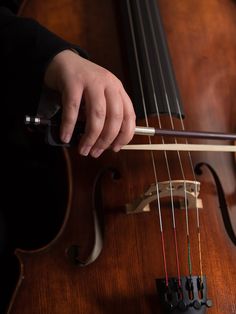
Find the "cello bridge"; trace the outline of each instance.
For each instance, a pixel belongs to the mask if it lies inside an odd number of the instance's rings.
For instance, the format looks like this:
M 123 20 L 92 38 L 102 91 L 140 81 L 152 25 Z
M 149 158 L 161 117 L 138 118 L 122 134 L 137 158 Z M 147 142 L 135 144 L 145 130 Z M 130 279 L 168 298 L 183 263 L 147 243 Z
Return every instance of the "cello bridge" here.
M 154 202 L 159 196 L 159 199 L 167 198 L 171 198 L 178 201 L 178 208 L 185 209 L 187 205 L 188 208 L 202 208 L 202 199 L 198 198 L 200 191 L 200 182 L 196 181 L 184 180 L 174 180 L 170 181 L 164 181 L 157 184 L 151 184 L 147 191 L 138 198 L 131 203 L 126 204 L 126 214 L 135 213 L 146 212 L 150 211 L 150 203 Z M 185 199 L 187 200 L 187 204 L 186 203 Z

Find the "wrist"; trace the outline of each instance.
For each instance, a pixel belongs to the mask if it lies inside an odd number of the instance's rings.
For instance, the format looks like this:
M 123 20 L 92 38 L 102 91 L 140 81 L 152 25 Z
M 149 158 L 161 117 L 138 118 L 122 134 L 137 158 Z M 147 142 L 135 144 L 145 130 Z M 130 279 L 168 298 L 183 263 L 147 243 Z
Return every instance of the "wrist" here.
M 75 50 L 67 49 L 60 52 L 53 57 L 51 61 L 48 65 L 45 72 L 44 79 L 44 84 L 49 88 L 54 90 L 59 91 L 62 89 L 64 74 L 64 70 L 69 58 L 69 59 L 77 53 L 78 54 Z

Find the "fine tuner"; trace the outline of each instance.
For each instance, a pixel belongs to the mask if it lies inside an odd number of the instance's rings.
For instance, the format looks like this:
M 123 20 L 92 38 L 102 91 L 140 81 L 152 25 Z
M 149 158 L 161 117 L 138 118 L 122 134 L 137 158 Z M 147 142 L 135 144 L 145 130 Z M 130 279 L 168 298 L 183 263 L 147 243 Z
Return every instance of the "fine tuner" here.
M 222 140 L 236 140 L 236 134 L 230 133 L 209 132 L 197 131 L 174 130 L 162 129 L 151 127 L 135 126 L 135 135 L 152 136 L 165 136 L 179 138 L 194 138 L 199 139 Z M 134 144 L 136 145 L 129 144 L 122 147 L 122 150 L 143 150 L 176 151 L 201 151 L 224 152 L 236 152 L 236 145 L 226 145 L 204 144 L 177 144 Z M 58 123 L 54 122 L 49 119 L 40 118 L 40 117 L 25 116 L 25 124 L 35 126 L 48 126 L 49 128 L 58 127 Z M 84 131 L 84 123 L 77 123 L 75 129 L 75 134 L 82 134 Z

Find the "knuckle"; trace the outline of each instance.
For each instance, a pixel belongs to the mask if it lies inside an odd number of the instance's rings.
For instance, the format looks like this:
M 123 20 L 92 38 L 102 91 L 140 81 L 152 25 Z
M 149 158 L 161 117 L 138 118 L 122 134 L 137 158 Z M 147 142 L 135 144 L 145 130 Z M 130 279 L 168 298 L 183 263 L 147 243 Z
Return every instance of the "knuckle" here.
M 100 149 L 105 149 L 109 147 L 113 140 L 113 137 L 109 136 L 108 137 L 106 136 L 101 136 L 97 142 L 96 146 Z
M 109 85 L 113 85 L 114 87 L 118 88 L 118 89 L 123 87 L 122 83 L 114 74 L 109 71 L 105 69 L 104 74 L 104 78 L 107 82 Z
M 75 98 L 76 99 L 72 99 L 74 98 L 70 99 L 70 101 L 67 106 L 68 109 L 71 110 L 77 110 L 79 105 L 78 102 L 79 101 Z
M 93 110 L 93 114 L 96 118 L 100 120 L 104 120 L 106 116 L 106 111 L 104 107 L 105 106 L 99 105 L 97 105 Z
M 136 115 L 134 111 L 130 111 L 127 115 L 127 119 L 132 122 L 134 122 L 136 119 Z
M 105 69 L 104 68 L 103 74 L 104 78 L 109 81 L 113 80 L 112 81 L 115 79 L 115 75 L 113 74 L 109 71 Z
M 116 112 L 112 113 L 112 117 L 111 118 L 117 121 L 122 121 L 123 119 L 123 112 L 121 111 Z

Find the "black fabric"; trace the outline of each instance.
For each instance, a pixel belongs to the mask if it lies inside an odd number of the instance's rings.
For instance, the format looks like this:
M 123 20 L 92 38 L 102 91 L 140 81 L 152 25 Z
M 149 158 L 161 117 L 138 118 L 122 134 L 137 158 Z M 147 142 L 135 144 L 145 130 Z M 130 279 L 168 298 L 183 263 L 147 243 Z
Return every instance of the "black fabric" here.
M 46 67 L 51 59 L 58 53 L 63 50 L 71 48 L 76 49 L 83 57 L 86 54 L 78 47 L 65 41 L 49 31 L 34 20 L 27 18 L 18 17 L 14 15 L 3 6 L 0 10 L 0 41 L 1 45 L 0 56 L 0 80 L 3 84 L 1 88 L 1 101 L 3 104 L 0 109 L 6 110 L 12 114 L 21 112 L 35 114 L 43 83 L 43 79 Z
M 20 6 L 20 4 L 24 1 L 20 0 L 0 0 L 0 6 L 4 6 L 10 9 L 13 13 L 17 13 L 18 10 Z
M 14 248 L 23 246 L 30 247 L 37 247 L 40 230 L 48 230 L 48 238 L 53 232 L 52 225 L 55 220 L 54 213 L 58 213 L 62 205 L 55 206 L 53 202 L 56 198 L 61 202 L 58 196 L 63 194 L 58 186 L 53 169 L 58 154 L 49 148 L 45 148 L 43 143 L 38 144 L 34 141 L 34 149 L 28 137 L 27 131 L 24 125 L 24 115 L 29 114 L 35 115 L 43 86 L 43 80 L 46 67 L 54 56 L 61 51 L 67 49 L 76 49 L 80 55 L 86 57 L 85 53 L 76 45 L 69 43 L 52 33 L 32 19 L 19 17 L 14 14 L 17 10 L 17 1 L 0 1 L 0 82 L 1 148 L 1 163 L 0 172 L 2 184 L 1 192 L 0 221 L 0 314 L 5 313 L 7 303 L 12 294 L 18 275 L 18 269 L 19 265 L 14 256 Z M 64 215 L 61 213 L 59 219 Z

